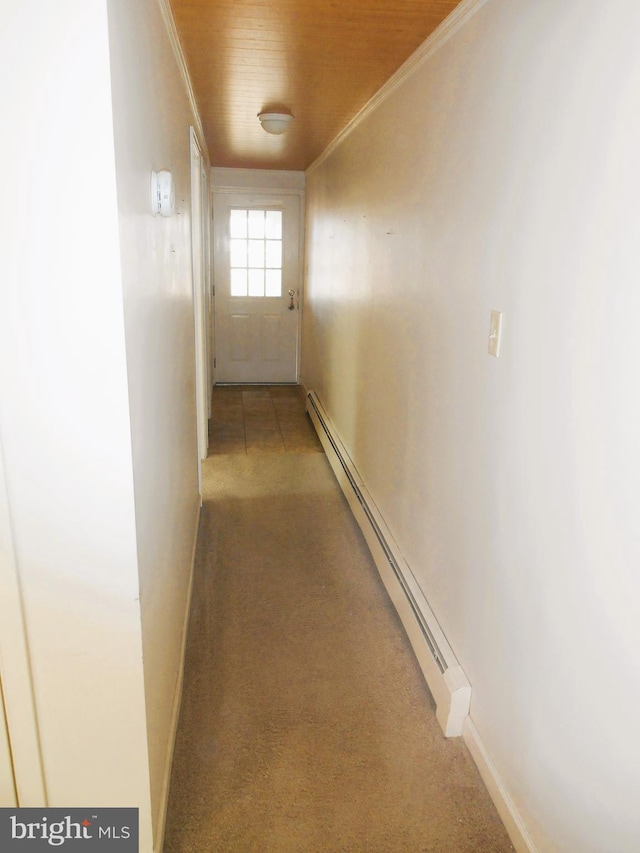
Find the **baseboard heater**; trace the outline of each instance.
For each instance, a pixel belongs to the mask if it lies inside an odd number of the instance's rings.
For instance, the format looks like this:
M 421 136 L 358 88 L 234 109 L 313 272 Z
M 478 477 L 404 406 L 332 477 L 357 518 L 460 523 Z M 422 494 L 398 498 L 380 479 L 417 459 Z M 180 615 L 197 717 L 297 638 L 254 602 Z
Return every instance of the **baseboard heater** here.
M 405 629 L 436 705 L 436 715 L 445 735 L 449 737 L 462 735 L 464 721 L 469 714 L 471 687 L 410 568 L 402 556 L 384 520 L 380 514 L 343 445 L 338 437 L 315 392 L 311 391 L 307 395 L 307 410 L 338 481 L 365 538 L 381 577 Z

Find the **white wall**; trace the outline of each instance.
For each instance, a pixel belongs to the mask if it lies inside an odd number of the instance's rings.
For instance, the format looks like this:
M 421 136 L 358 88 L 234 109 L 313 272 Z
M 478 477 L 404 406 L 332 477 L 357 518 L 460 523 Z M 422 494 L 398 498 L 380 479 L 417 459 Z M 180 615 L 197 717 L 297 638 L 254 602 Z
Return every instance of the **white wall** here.
M 182 646 L 199 507 L 198 484 L 198 453 L 196 436 L 194 322 L 191 258 L 191 195 L 189 126 L 197 124 L 168 34 L 158 0 L 108 0 L 116 159 L 133 464 L 148 732 L 154 824 L 157 828 L 163 817 L 175 716 L 178 710 Z M 174 176 L 176 208 L 172 218 L 152 217 L 150 207 L 150 178 L 152 170 L 169 169 Z
M 487 0 L 307 174 L 308 276 L 304 316 L 302 382 L 316 390 L 421 585 L 473 686 L 472 719 L 539 850 L 630 853 L 640 846 L 640 713 L 639 612 L 640 396 L 637 389 L 640 246 L 640 54 L 637 48 L 640 8 L 634 0 Z M 504 343 L 499 361 L 487 355 L 490 309 L 504 311 Z
M 5 197 L 1 230 L 4 263 L 0 291 L 0 442 L 4 463 L 0 494 L 0 661 L 10 734 L 18 758 L 20 805 L 139 806 L 142 852 L 159 849 L 181 677 L 181 657 L 199 507 L 195 413 L 193 294 L 191 288 L 189 126 L 196 121 L 158 0 L 62 0 L 46 15 L 37 0 L 9 0 L 0 30 L 0 53 L 4 83 L 0 94 L 4 128 Z M 18 721 L 28 708 L 25 672 L 17 660 L 16 572 L 21 588 L 38 727 L 30 742 Z M 160 168 L 172 169 L 176 183 L 176 216 L 155 219 L 150 212 L 150 173 Z M 25 754 L 40 737 L 45 793 L 38 795 L 38 756 Z
M 0 286 L 0 424 L 12 542 L 22 590 L 48 804 L 55 806 L 139 806 L 143 850 L 150 850 L 150 808 L 134 500 L 114 159 L 106 4 L 81 0 L 62 0 L 49 15 L 38 0 L 12 0 L 4 5 L 0 41 L 3 83 L 0 98 L 3 120 L 2 276 Z M 18 640 L 3 636 L 2 666 L 14 653 Z M 15 717 L 15 698 L 3 676 L 8 718 Z M 4 591 L 8 564 L 2 561 L 0 576 Z

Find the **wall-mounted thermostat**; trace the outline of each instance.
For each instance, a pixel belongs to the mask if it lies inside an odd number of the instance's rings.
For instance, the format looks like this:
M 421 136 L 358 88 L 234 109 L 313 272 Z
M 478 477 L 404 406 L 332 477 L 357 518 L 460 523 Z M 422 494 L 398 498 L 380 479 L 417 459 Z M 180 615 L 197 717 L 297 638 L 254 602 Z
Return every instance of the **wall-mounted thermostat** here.
M 158 214 L 165 217 L 169 217 L 174 213 L 175 198 L 173 177 L 170 171 L 163 170 L 158 172 L 152 171 L 151 176 L 151 192 L 152 210 L 154 216 Z

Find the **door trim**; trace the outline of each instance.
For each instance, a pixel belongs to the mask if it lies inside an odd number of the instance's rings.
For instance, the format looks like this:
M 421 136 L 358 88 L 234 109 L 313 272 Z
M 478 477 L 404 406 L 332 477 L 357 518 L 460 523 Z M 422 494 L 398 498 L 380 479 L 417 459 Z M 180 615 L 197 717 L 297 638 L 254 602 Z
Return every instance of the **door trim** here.
M 216 186 L 212 188 L 212 195 L 247 195 L 270 196 L 298 196 L 301 200 L 304 196 L 306 190 L 299 188 L 290 188 L 264 187 L 250 186 L 246 187 L 242 186 L 235 187 L 229 186 Z
M 192 271 L 195 339 L 196 406 L 197 418 L 197 433 L 199 460 L 205 459 L 208 451 L 209 375 L 208 364 L 207 297 L 206 277 L 207 273 L 205 238 L 205 221 L 209 217 L 204 215 L 209 195 L 203 192 L 202 170 L 203 158 L 201 148 L 193 127 L 190 127 L 191 210 Z

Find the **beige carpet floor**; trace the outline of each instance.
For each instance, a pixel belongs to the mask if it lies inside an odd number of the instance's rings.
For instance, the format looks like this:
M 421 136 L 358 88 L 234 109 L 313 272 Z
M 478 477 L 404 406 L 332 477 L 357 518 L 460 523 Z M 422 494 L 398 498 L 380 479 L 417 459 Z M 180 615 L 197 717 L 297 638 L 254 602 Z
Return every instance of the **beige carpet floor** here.
M 338 851 L 488 853 L 513 849 L 462 740 L 444 738 L 435 718 L 433 702 L 363 540 L 322 452 L 276 455 L 211 455 L 204 464 L 205 497 L 196 567 L 182 709 L 175 752 L 164 851 L 168 853 L 249 853 L 333 853 Z

